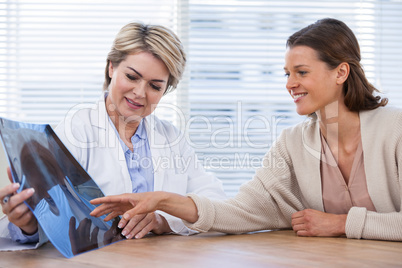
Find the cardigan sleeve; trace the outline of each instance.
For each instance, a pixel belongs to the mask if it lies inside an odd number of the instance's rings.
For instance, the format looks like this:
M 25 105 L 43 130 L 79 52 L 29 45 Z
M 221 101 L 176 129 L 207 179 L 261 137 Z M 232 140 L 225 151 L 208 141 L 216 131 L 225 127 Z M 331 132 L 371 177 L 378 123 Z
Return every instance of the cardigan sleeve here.
M 228 233 L 241 233 L 262 230 L 284 228 L 291 228 L 291 215 L 295 212 L 305 208 L 301 201 L 301 193 L 293 172 L 292 171 L 292 164 L 286 148 L 285 135 L 283 132 L 271 149 L 264 157 L 262 166 L 257 170 L 253 179 L 247 183 L 241 186 L 238 194 L 233 198 L 226 200 L 211 200 L 207 198 L 192 194 L 187 195 L 196 203 L 199 217 L 198 221 L 192 224 L 185 222 L 186 226 L 201 232 L 212 231 L 216 231 Z
M 400 212 L 380 213 L 369 211 L 365 208 L 359 207 L 353 207 L 348 214 L 346 225 L 346 234 L 348 238 L 365 239 L 385 240 L 396 241 L 402 241 L 402 215 Z

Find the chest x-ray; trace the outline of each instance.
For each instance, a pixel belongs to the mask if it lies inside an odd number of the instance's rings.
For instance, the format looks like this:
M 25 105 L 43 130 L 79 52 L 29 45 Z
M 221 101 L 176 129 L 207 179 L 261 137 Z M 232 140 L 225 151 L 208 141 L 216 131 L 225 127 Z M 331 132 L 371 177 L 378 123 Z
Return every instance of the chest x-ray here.
M 13 180 L 21 185 L 19 192 L 27 188 L 35 188 L 35 194 L 25 202 L 34 214 L 44 232 L 52 243 L 65 257 L 69 258 L 84 252 L 102 247 L 125 238 L 120 234 L 120 230 L 117 226 L 119 217 L 105 223 L 104 217 L 96 218 L 88 214 L 96 207 L 88 202 L 92 199 L 104 196 L 101 190 L 62 143 L 49 125 L 29 124 L 0 118 L 0 134 L 12 173 Z

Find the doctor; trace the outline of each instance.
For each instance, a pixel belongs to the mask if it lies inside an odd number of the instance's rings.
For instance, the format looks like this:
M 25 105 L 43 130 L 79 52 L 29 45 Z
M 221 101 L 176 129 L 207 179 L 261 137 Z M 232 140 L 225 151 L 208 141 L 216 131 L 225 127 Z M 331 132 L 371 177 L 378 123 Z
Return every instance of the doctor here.
M 197 162 L 193 149 L 189 146 L 181 133 L 171 123 L 160 120 L 152 114 L 162 97 L 176 87 L 184 71 L 186 59 L 180 40 L 173 32 L 162 26 L 145 25 L 137 23 L 129 23 L 120 30 L 115 39 L 107 58 L 105 73 L 104 93 L 96 104 L 72 110 L 56 128 L 56 133 L 74 156 L 106 195 L 155 191 L 166 191 L 181 194 L 193 193 L 216 199 L 222 199 L 226 197 L 223 191 L 221 182 L 214 176 L 205 172 L 201 164 Z M 149 232 L 157 234 L 174 233 L 186 235 L 194 233 L 178 219 L 163 212 L 158 211 L 154 213 L 142 214 L 132 218 L 124 227 L 122 234 L 128 238 L 141 238 Z M 14 234 L 14 240 L 32 242 L 38 239 L 38 225 L 31 212 L 22 203 L 33 194 L 27 190 L 12 196 L 6 204 L 2 203 L 3 212 L 7 215 L 10 222 L 9 228 L 12 234 L 18 233 L 25 238 L 17 238 Z M 16 186 L 12 184 L 0 189 L 0 199 L 16 190 Z

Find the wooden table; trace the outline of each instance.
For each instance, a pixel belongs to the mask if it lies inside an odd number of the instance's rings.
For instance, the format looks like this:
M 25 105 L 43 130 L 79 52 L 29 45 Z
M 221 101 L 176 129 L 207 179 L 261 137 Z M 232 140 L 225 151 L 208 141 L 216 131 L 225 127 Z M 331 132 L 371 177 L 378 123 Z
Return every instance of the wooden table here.
M 312 238 L 298 237 L 290 230 L 281 230 L 238 235 L 227 235 L 219 233 L 205 233 L 187 237 L 174 235 L 152 236 L 137 240 L 126 240 L 89 252 L 74 257 L 70 259 L 65 258 L 49 243 L 36 250 L 31 250 L 15 252 L 0 252 L 0 267 L 22 267 L 26 268 L 35 267 L 53 268 L 106 267 L 206 267 L 221 268 L 244 267 L 248 268 L 257 267 L 396 267 L 402 267 L 402 242 L 396 242 L 348 239 L 344 238 Z

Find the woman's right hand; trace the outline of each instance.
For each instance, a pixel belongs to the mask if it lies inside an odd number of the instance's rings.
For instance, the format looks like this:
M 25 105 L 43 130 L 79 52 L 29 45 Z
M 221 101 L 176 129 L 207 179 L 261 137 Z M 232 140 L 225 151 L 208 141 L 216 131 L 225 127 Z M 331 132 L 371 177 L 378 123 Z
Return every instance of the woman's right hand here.
M 132 215 L 127 215 L 127 220 L 129 220 L 136 215 L 141 214 L 146 214 L 154 211 L 158 209 L 159 204 L 163 198 L 159 197 L 161 192 L 149 192 L 145 193 L 138 193 L 134 194 L 130 193 L 123 194 L 98 198 L 91 200 L 90 203 L 96 205 L 100 205 L 93 210 L 89 215 L 97 217 L 107 214 L 109 215 L 105 219 L 106 222 L 120 215 L 130 214 L 126 212 L 132 211 Z M 125 218 L 123 216 L 123 221 Z
M 99 217 L 108 214 L 104 220 L 107 221 L 112 219 L 120 215 L 124 215 L 120 221 L 119 226 L 122 229 L 135 215 L 150 213 L 159 210 L 163 211 L 169 214 L 185 220 L 191 223 L 193 223 L 198 220 L 198 210 L 191 198 L 170 192 L 156 191 L 158 192 L 130 193 L 104 197 L 91 200 L 91 204 L 98 205 L 90 214 L 92 216 Z
M 26 200 L 32 196 L 34 192 L 33 188 L 23 190 L 19 193 L 16 192 L 19 187 L 20 187 L 19 183 L 12 183 L 0 189 L 0 201 L 3 213 L 8 216 L 9 221 L 20 228 L 26 235 L 31 235 L 37 232 L 38 228 L 38 224 L 36 218 L 24 202 Z M 10 182 L 12 182 L 12 178 L 10 168 L 7 168 L 7 172 Z M 7 195 L 11 195 L 6 203 L 2 202 Z

